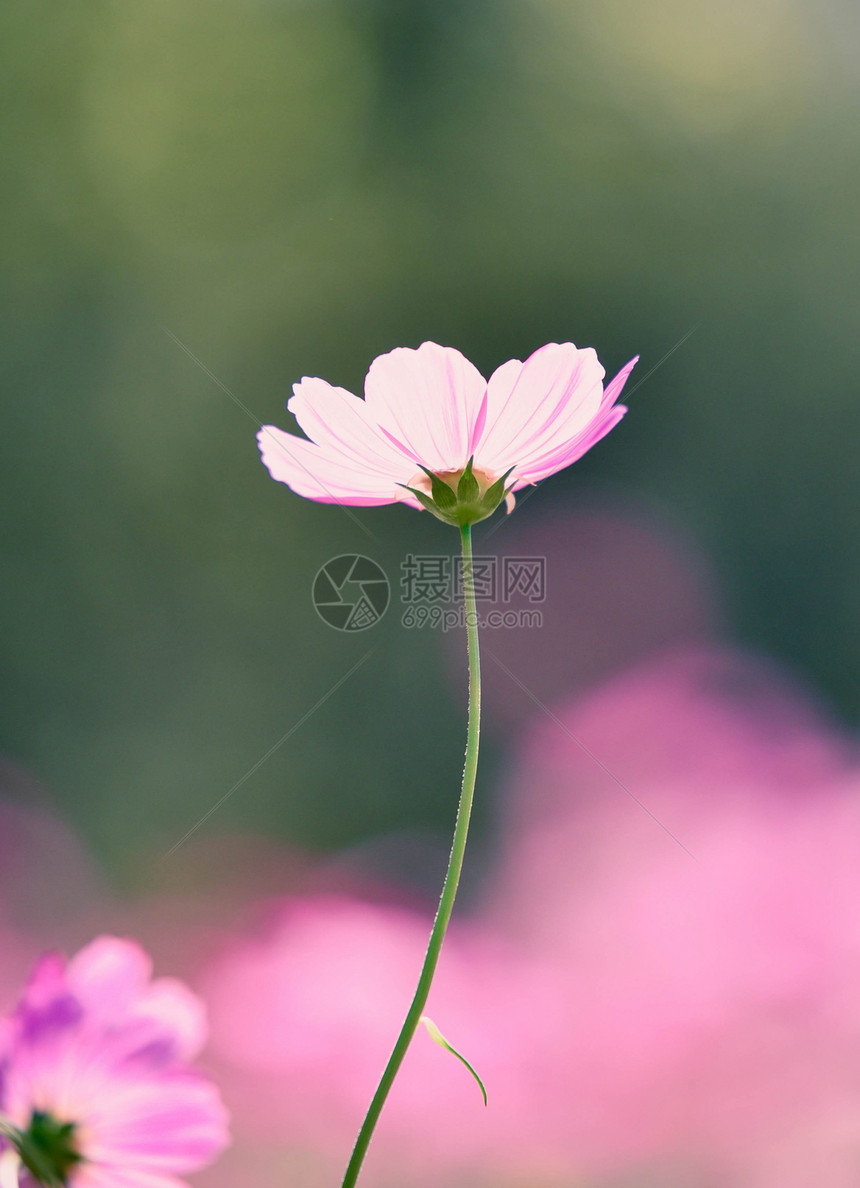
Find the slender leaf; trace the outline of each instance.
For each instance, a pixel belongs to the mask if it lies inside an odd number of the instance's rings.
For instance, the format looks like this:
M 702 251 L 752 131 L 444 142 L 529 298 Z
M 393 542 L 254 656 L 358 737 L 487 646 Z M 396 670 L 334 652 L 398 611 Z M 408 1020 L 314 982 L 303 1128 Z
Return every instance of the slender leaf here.
M 462 1062 L 472 1075 L 477 1083 L 481 1092 L 486 1107 L 487 1103 L 487 1094 L 483 1082 L 470 1062 L 448 1042 L 439 1030 L 435 1023 L 426 1015 L 422 1015 L 419 1021 L 423 1023 L 429 1035 L 435 1042 L 453 1055 Z

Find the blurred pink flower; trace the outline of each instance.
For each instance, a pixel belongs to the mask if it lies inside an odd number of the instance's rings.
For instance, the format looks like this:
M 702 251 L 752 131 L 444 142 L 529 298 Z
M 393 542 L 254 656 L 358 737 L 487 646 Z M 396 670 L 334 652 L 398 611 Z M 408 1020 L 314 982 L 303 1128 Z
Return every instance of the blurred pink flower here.
M 698 1183 L 706 1168 L 723 1185 L 751 1186 L 812 1183 L 832 1188 L 853 1182 L 838 1171 L 860 1159 L 860 933 L 856 908 L 860 845 L 860 783 L 854 742 L 832 726 L 782 674 L 756 660 L 713 648 L 675 655 L 631 671 L 536 721 L 511 776 L 505 852 L 481 912 L 530 958 L 551 956 L 570 1008 L 571 1025 L 559 1033 L 554 1060 L 547 1067 L 550 1111 L 564 1101 L 569 1149 L 579 1168 L 664 1166 L 688 1169 L 678 1183 Z
M 374 360 L 365 379 L 365 400 L 317 378 L 303 378 L 288 405 L 309 441 L 265 425 L 257 435 L 264 462 L 273 478 L 287 484 L 298 494 L 322 502 L 372 506 L 402 501 L 418 508 L 419 502 L 403 486 L 430 491 L 423 467 L 443 477 L 460 474 L 474 455 L 473 469 L 482 493 L 509 470 L 513 491 L 542 479 L 575 462 L 617 424 L 627 410 L 615 403 L 636 360 L 632 359 L 604 389 L 602 382 L 605 372 L 592 348 L 578 349 L 571 343 L 547 344 L 523 362 L 514 359 L 497 368 L 488 382 L 459 351 L 426 341 L 418 349 L 398 348 Z
M 48 1179 L 67 1180 L 72 1188 L 177 1188 L 176 1175 L 196 1170 L 214 1158 L 228 1143 L 226 1111 L 212 1082 L 186 1067 L 205 1041 L 205 1020 L 201 1001 L 182 983 L 165 977 L 151 982 L 151 962 L 137 943 L 106 936 L 93 941 L 68 962 L 59 954 L 48 954 L 36 966 L 14 1013 L 2 1021 L 0 1036 L 0 1113 L 25 1136 L 19 1147 L 26 1166 L 39 1159 Z

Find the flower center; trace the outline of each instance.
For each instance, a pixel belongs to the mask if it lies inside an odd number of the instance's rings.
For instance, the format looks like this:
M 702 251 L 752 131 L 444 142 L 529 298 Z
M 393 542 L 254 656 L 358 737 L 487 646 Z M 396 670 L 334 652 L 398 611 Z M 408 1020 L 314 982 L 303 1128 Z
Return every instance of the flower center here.
M 70 1171 L 84 1159 L 75 1146 L 75 1123 L 62 1122 L 53 1117 L 50 1113 L 34 1110 L 28 1127 L 15 1142 L 22 1162 L 37 1182 L 49 1188 L 63 1188 L 67 1184 Z

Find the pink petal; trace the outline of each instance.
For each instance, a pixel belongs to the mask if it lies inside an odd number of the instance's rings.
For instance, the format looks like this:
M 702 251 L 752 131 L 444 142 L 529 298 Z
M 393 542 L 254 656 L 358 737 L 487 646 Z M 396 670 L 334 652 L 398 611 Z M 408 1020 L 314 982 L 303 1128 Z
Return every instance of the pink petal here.
M 160 1077 L 145 1081 L 134 1079 L 124 1082 L 116 1078 L 109 1084 L 110 1096 L 91 1107 L 82 1136 L 84 1154 L 91 1162 L 181 1173 L 194 1170 L 208 1162 L 226 1146 L 228 1140 L 226 1111 L 214 1085 L 200 1077 L 188 1073 Z
M 175 1056 L 183 1060 L 192 1060 L 203 1047 L 207 1036 L 206 1013 L 202 1000 L 178 979 L 164 977 L 154 981 L 135 1012 L 135 1016 L 152 1022 L 154 1032 L 169 1038 L 172 1042 Z
M 414 474 L 414 467 L 404 458 L 402 477 L 393 475 L 389 477 L 367 467 L 362 469 L 357 462 L 348 462 L 315 444 L 271 426 L 262 426 L 257 436 L 263 462 L 273 479 L 285 483 L 298 494 L 322 502 L 361 506 L 381 505 L 399 501 L 398 481 L 407 483 Z
M 143 992 L 151 975 L 152 967 L 151 959 L 137 942 L 103 935 L 79 951 L 69 962 L 67 973 L 68 988 L 88 1012 L 102 1018 L 113 1018 L 127 1011 L 134 999 Z
M 536 483 L 570 465 L 581 457 L 614 428 L 627 412 L 626 406 L 616 405 L 602 417 L 589 425 L 582 434 L 538 459 L 533 460 L 517 471 L 518 480 L 513 489 L 518 490 L 523 486 Z
M 70 1178 L 70 1188 L 188 1188 L 188 1185 L 172 1176 L 157 1172 L 141 1171 L 140 1169 L 114 1166 L 104 1166 L 92 1163 L 84 1163 L 74 1170 Z
M 25 1010 L 42 1009 L 58 996 L 64 993 L 66 989 L 65 975 L 67 963 L 64 956 L 55 952 L 50 952 L 43 955 L 36 963 L 27 981 L 20 1005 Z
M 305 377 L 293 387 L 294 394 L 287 405 L 305 434 L 329 456 L 357 469 L 368 469 L 387 476 L 404 469 L 404 456 L 380 430 L 372 418 L 364 401 L 341 388 L 330 385 L 321 379 Z M 415 472 L 410 463 L 406 468 L 411 473 Z
M 589 450 L 619 422 L 627 411 L 626 407 L 613 404 L 620 394 L 629 375 L 638 360 L 637 355 L 626 364 L 606 387 L 603 392 L 598 411 L 593 418 L 571 437 L 566 437 L 560 432 L 553 434 L 552 443 L 540 453 L 530 455 L 516 470 L 517 481 L 514 489 L 536 482 L 572 464 Z
M 608 407 L 615 402 L 620 395 L 633 368 L 639 360 L 639 355 L 632 358 L 616 375 L 605 387 L 601 409 Z
M 432 471 L 451 471 L 463 467 L 470 456 L 486 390 L 486 383 L 475 367 L 457 350 L 426 341 L 417 349 L 399 348 L 377 358 L 370 367 L 365 384 L 366 407 L 380 427 Z
M 512 466 L 519 468 L 530 459 L 572 437 L 584 427 L 598 411 L 602 394 L 601 381 L 605 373 L 592 349 L 579 350 L 571 343 L 559 344 L 551 343 L 539 349 L 520 366 L 514 360 L 497 369 L 488 384 L 487 426 L 476 451 L 476 463 L 485 469 L 501 472 Z

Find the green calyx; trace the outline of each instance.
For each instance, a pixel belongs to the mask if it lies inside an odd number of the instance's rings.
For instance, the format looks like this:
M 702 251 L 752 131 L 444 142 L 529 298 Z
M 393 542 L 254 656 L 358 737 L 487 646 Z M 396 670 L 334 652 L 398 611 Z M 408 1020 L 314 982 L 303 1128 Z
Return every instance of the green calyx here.
M 38 1183 L 48 1188 L 65 1188 L 71 1172 L 84 1158 L 76 1149 L 74 1141 L 75 1124 L 67 1122 L 60 1122 L 50 1114 L 39 1111 L 33 1111 L 28 1129 L 16 1133 L 12 1139 L 24 1165 Z
M 471 457 L 463 470 L 441 474 L 437 474 L 422 466 L 430 482 L 430 494 L 405 484 L 400 484 L 415 497 L 423 508 L 447 524 L 458 527 L 474 524 L 492 515 L 512 488 L 504 487 L 513 467 L 491 484 L 482 480 L 484 476 L 473 474 L 473 459 Z

